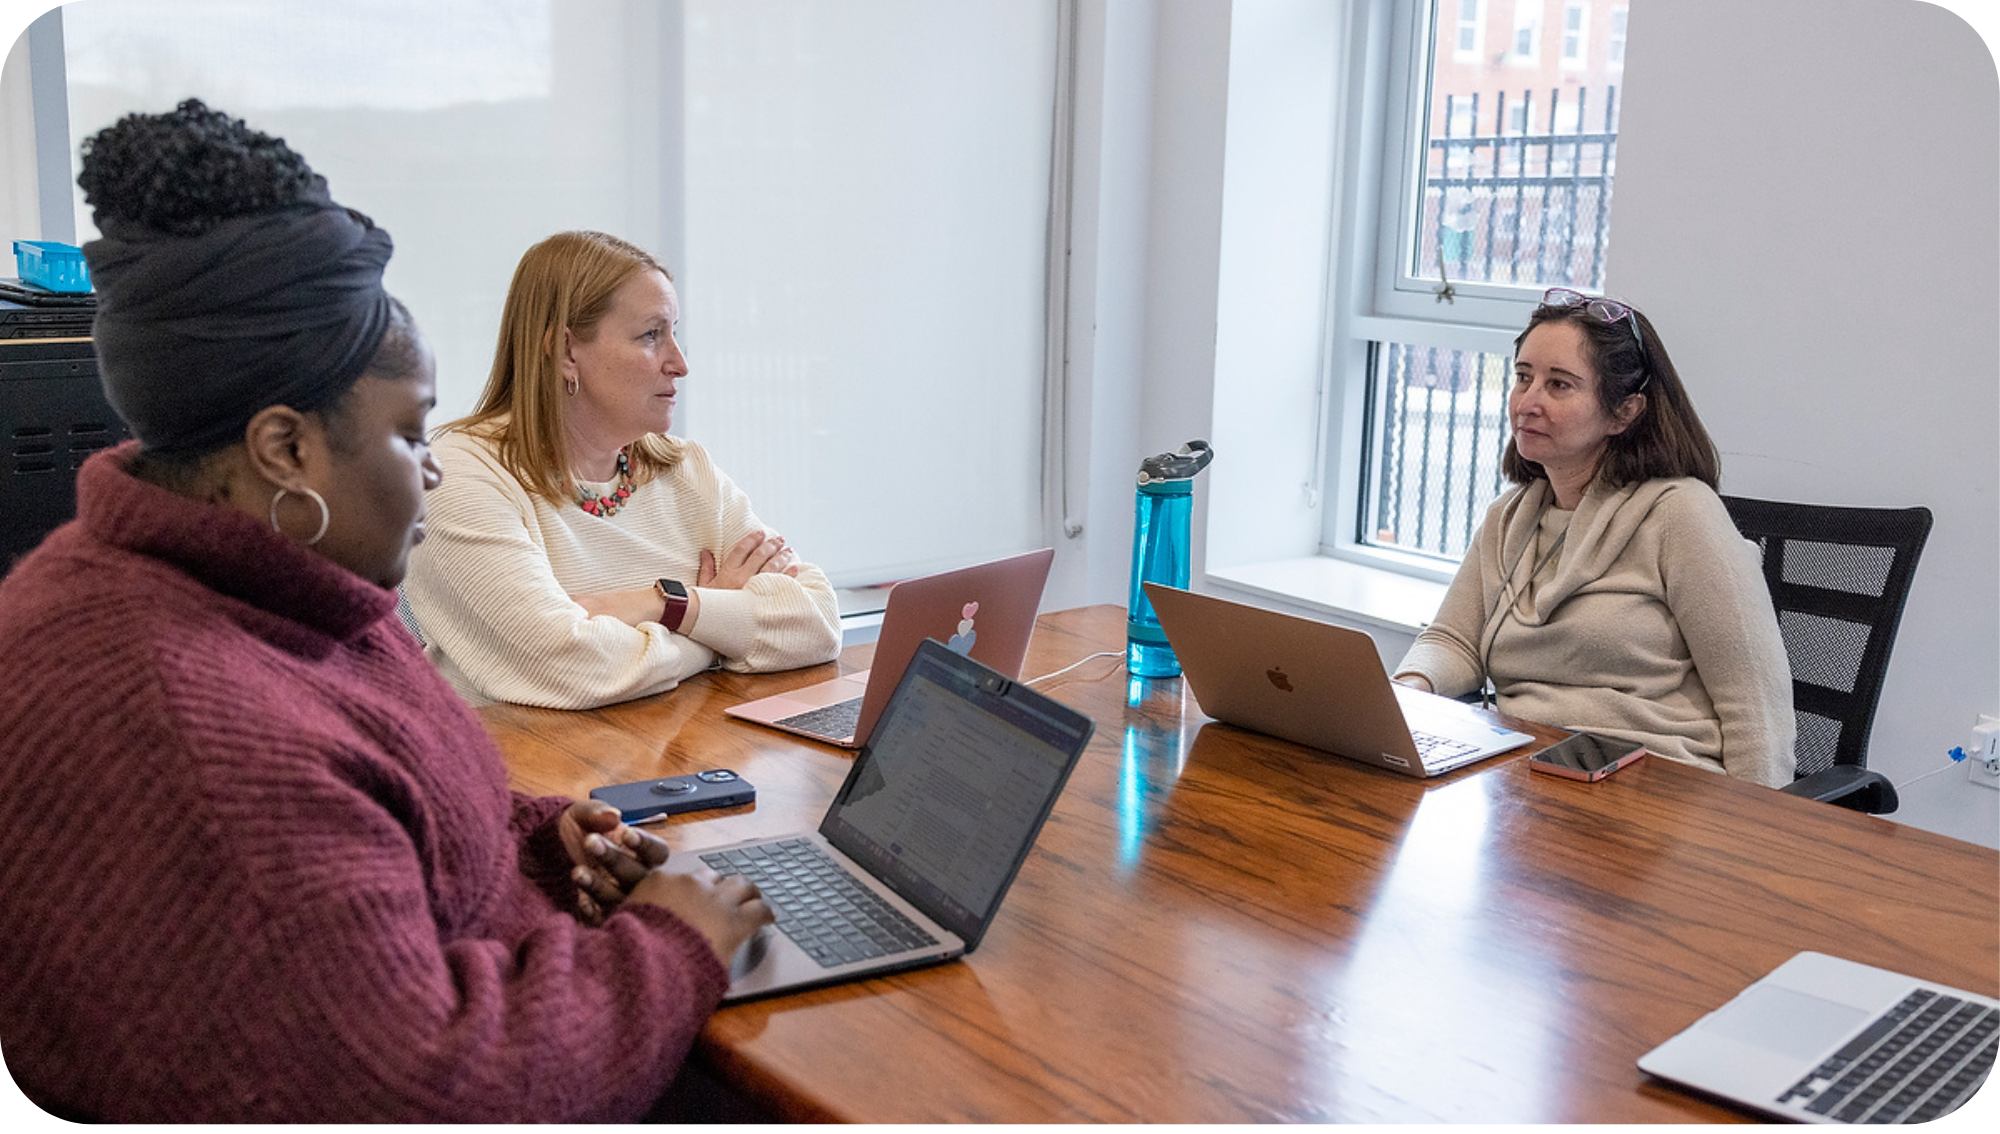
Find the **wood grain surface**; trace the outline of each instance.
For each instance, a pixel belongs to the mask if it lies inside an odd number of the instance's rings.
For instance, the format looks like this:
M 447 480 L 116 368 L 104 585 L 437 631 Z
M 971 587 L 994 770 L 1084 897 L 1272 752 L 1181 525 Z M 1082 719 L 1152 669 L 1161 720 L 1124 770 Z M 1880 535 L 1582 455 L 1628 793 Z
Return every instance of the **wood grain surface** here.
M 1647 1079 L 1634 1060 L 1803 948 L 2000 995 L 2000 858 L 1994 851 L 1649 757 L 1595 785 L 1529 772 L 1522 750 L 1429 782 L 1409 779 L 1209 721 L 1179 681 L 1130 682 L 1116 658 L 1102 658 L 1036 687 L 1092 716 L 1099 728 L 981 947 L 959 963 L 722 1009 L 706 1028 L 696 1056 L 726 1081 L 790 1119 L 875 1121 L 1280 1121 L 1683 1122 L 1750 1118 Z M 868 647 L 854 647 L 836 664 L 776 675 L 707 674 L 661 696 L 586 713 L 496 706 L 481 710 L 521 790 L 579 797 L 601 784 L 728 766 L 757 786 L 755 805 L 683 816 L 656 827 L 677 850 L 815 826 L 852 760 L 846 752 L 724 717 L 721 707 L 865 666 Z M 1123 609 L 1106 605 L 1042 616 L 1023 673 L 1030 678 L 1123 643 Z

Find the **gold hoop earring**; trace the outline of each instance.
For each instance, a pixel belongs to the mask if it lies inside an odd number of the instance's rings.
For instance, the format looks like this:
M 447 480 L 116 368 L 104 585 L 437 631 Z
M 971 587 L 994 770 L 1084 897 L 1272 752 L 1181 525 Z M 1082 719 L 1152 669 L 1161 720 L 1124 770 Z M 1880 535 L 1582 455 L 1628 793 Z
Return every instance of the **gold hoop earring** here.
M 305 487 L 298 492 L 316 504 L 320 513 L 320 520 L 316 531 L 311 537 L 303 541 L 306 546 L 316 545 L 324 536 L 330 524 L 330 509 L 322 496 L 310 487 Z M 269 511 L 269 519 L 273 531 L 282 535 L 288 535 L 280 526 L 277 514 L 278 504 L 293 491 L 281 486 L 272 500 Z
M 579 387 L 579 381 L 573 376 L 564 376 L 563 383 L 566 394 L 570 396 L 574 396 L 578 393 Z

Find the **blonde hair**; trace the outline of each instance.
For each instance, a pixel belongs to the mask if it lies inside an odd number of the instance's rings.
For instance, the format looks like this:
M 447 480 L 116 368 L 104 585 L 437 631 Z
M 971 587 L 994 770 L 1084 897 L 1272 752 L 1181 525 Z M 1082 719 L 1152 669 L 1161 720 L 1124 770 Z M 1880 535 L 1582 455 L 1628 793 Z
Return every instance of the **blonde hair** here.
M 671 273 L 646 251 L 616 237 L 591 230 L 558 233 L 527 249 L 517 266 L 506 298 L 491 372 L 474 413 L 445 425 L 442 430 L 464 430 L 494 440 L 500 462 L 531 491 L 560 505 L 575 498 L 578 489 L 569 469 L 563 385 L 559 356 L 565 329 L 584 341 L 592 341 L 617 289 L 640 272 L 654 269 L 671 281 Z M 682 457 L 681 442 L 666 434 L 648 434 L 625 448 L 633 482 L 643 483 L 673 468 Z

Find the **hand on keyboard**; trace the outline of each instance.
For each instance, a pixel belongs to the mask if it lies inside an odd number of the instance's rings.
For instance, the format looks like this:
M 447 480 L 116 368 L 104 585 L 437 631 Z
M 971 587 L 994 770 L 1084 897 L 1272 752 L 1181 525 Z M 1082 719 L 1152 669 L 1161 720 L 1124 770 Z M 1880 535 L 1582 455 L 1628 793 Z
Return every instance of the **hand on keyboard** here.
M 739 876 L 721 876 L 704 866 L 691 873 L 671 873 L 655 867 L 631 889 L 626 902 L 654 905 L 673 913 L 706 938 L 722 964 L 727 966 L 738 949 L 763 926 L 773 923 L 775 915 L 754 884 Z
M 758 884 L 777 915 L 777 928 L 825 968 L 937 944 L 936 940 L 803 837 L 734 850 L 701 854 L 702 862 L 718 870 L 744 874 Z

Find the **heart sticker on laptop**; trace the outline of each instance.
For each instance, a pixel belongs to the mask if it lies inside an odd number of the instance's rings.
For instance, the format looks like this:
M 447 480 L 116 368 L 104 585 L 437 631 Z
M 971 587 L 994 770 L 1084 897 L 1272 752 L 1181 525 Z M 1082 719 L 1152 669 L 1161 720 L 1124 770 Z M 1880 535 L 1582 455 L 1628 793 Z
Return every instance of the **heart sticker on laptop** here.
M 974 626 L 974 617 L 978 608 L 978 602 L 969 602 L 962 607 L 963 618 L 958 624 L 957 633 L 946 641 L 947 647 L 964 656 L 969 656 L 977 636 Z

